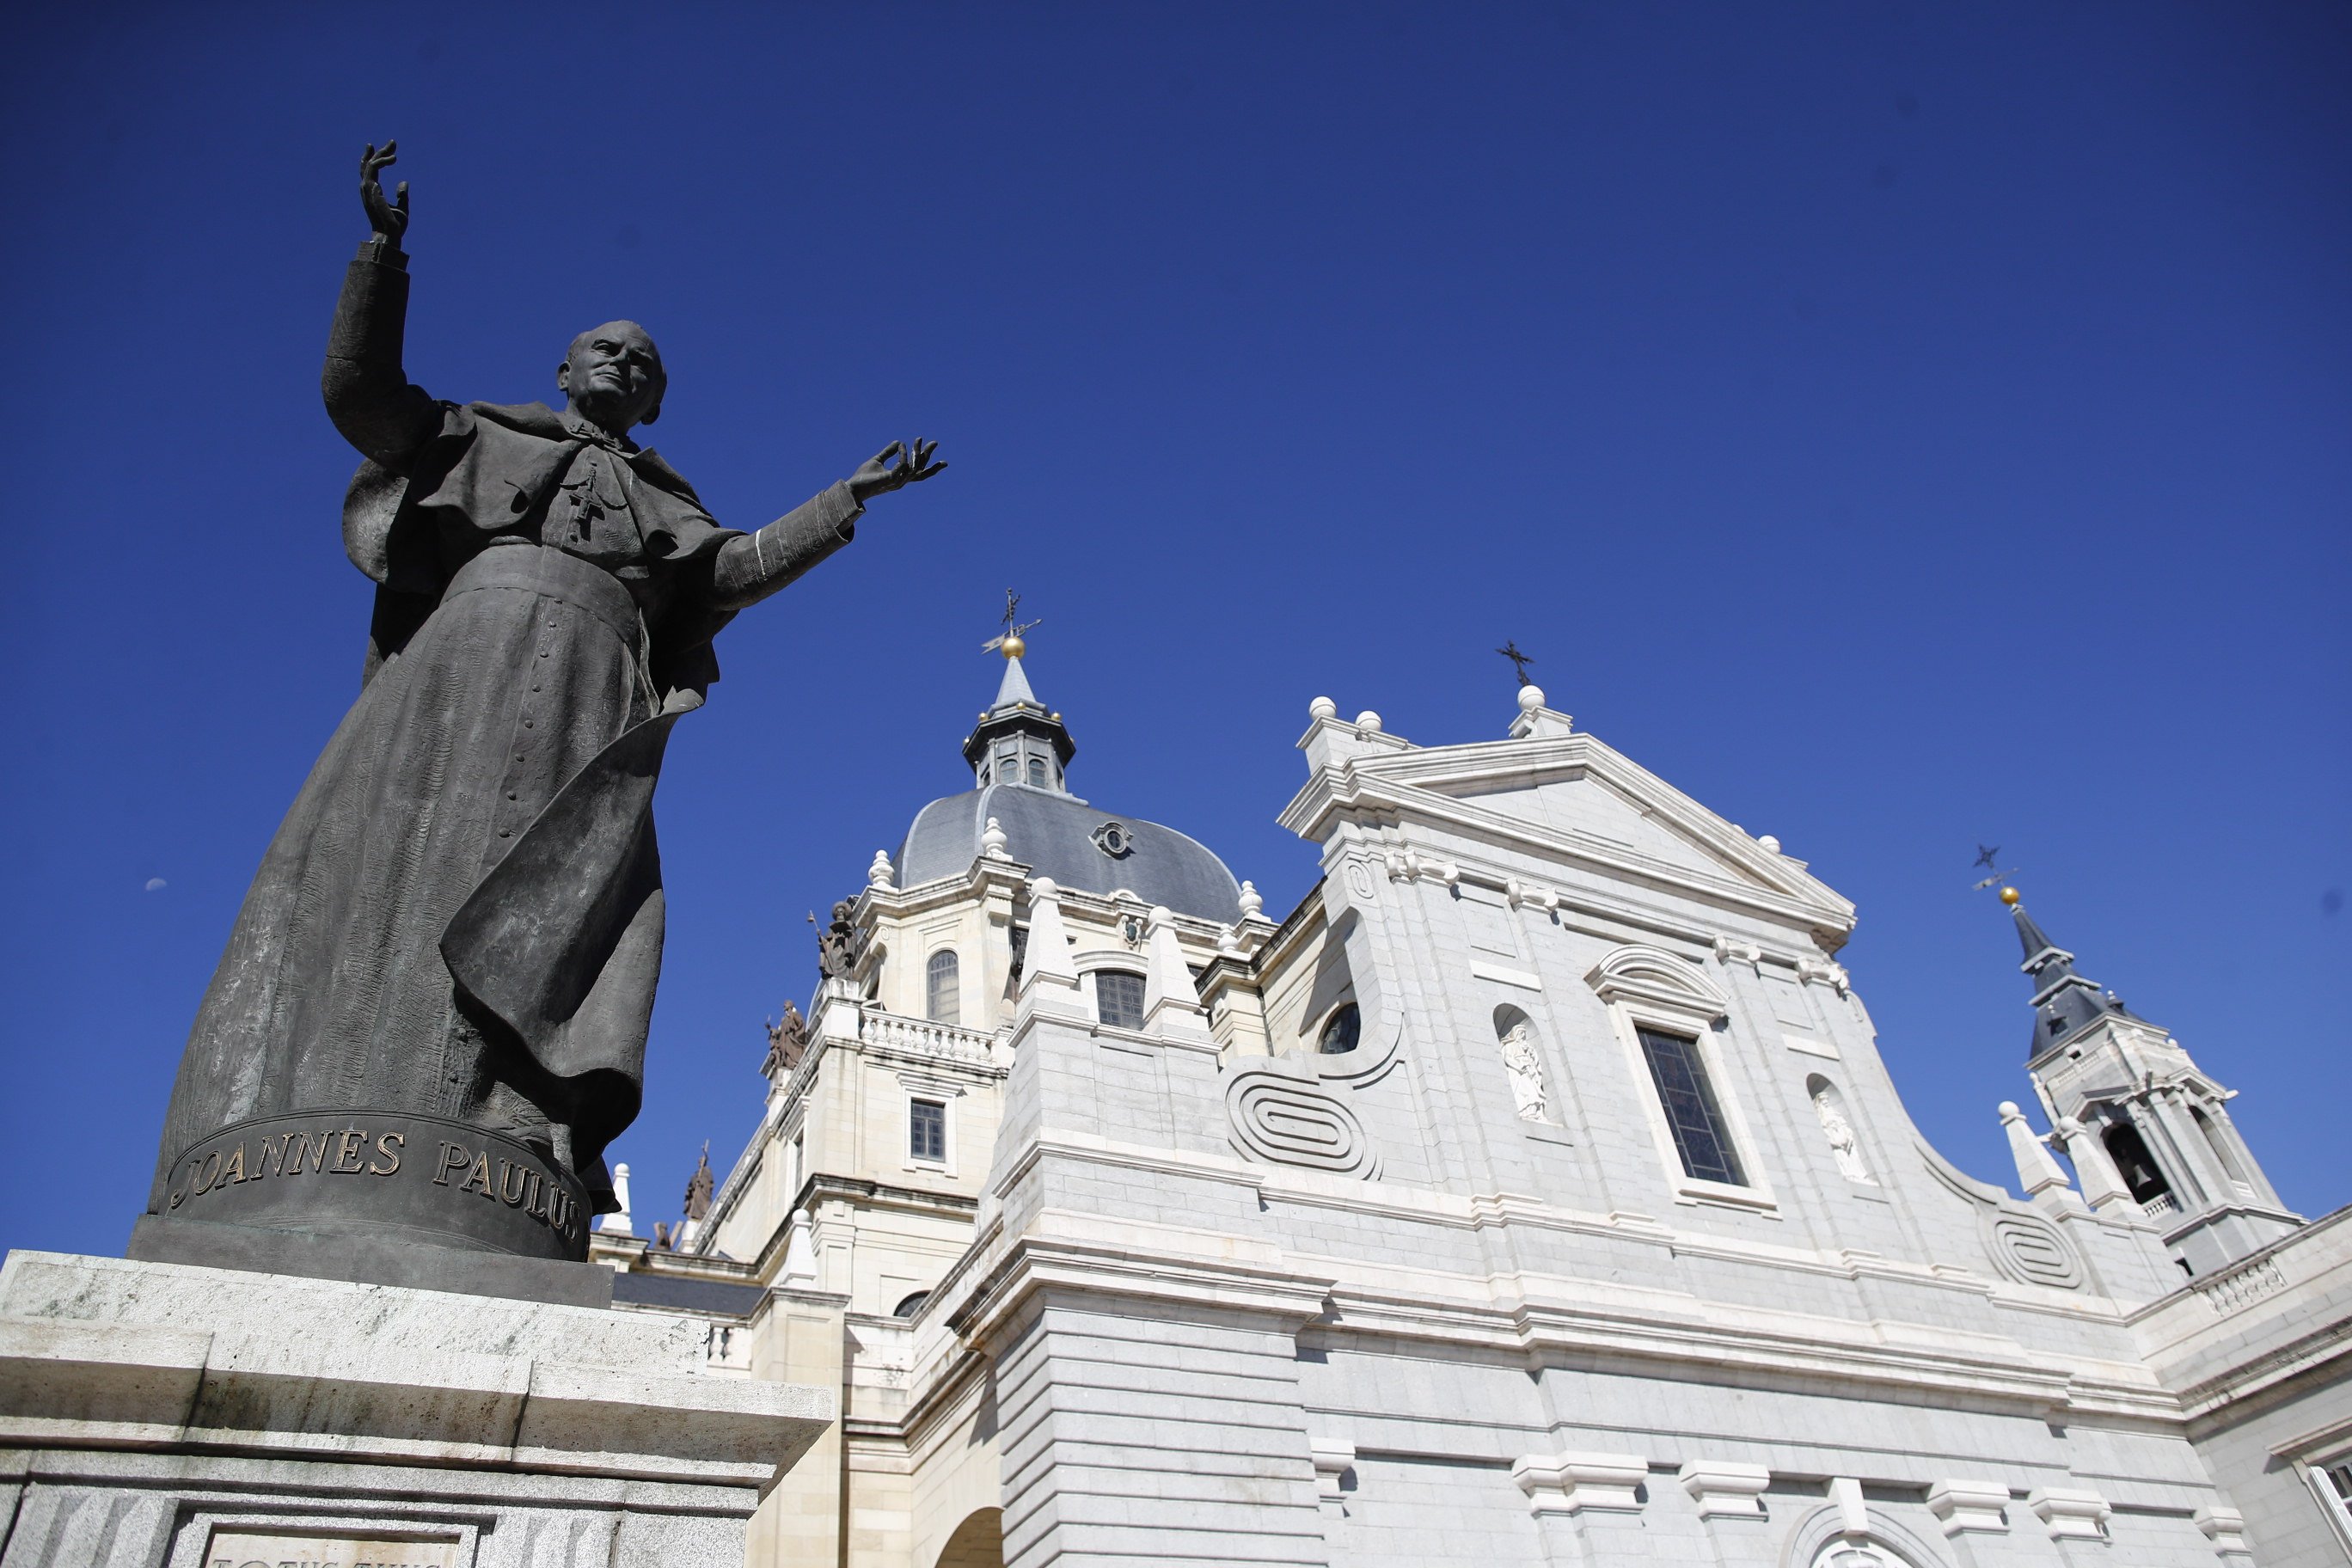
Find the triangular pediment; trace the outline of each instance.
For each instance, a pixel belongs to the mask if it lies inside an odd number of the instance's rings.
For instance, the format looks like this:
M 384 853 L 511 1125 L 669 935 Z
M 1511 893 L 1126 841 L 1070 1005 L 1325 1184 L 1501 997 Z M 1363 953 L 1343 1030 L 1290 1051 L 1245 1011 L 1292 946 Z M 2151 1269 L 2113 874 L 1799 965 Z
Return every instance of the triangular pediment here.
M 1434 790 L 1451 798 L 1475 802 L 1487 809 L 1535 826 L 1640 854 L 1646 858 L 1693 871 L 1727 874 L 1764 886 L 1771 885 L 1750 865 L 1729 859 L 1687 836 L 1591 772 L 1583 771 L 1538 783 L 1475 780 Z
M 1515 840 L 1519 847 L 1583 864 L 1685 884 L 1695 892 L 1770 905 L 1783 914 L 1799 915 L 1824 935 L 1851 931 L 1853 906 L 1792 859 L 1775 851 L 1591 735 L 1579 733 L 1440 747 L 1419 747 L 1351 758 L 1323 809 L 1378 804 L 1410 816 L 1416 804 L 1476 836 Z M 1302 831 L 1323 812 L 1311 808 L 1285 817 Z

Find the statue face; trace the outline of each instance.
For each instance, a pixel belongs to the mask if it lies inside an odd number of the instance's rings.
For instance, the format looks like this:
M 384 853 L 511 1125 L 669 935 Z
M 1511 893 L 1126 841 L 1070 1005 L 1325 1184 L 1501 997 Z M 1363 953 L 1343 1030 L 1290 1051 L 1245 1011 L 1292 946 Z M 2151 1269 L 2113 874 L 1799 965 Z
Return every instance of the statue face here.
M 573 410 L 617 436 L 639 423 L 651 423 L 657 416 L 667 378 L 657 348 L 643 328 L 631 321 L 613 321 L 593 329 L 574 339 L 557 379 Z

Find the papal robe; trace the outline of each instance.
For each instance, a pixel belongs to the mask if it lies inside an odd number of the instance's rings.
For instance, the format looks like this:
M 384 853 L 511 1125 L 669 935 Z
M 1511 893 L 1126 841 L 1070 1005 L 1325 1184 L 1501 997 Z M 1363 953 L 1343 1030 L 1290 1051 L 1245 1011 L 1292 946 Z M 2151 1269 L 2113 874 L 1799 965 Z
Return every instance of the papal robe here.
M 167 1178 L 183 1149 L 238 1121 L 293 1112 L 367 1110 L 445 1116 L 510 1134 L 564 1162 L 611 1207 L 602 1152 L 635 1116 L 663 940 L 664 899 L 650 804 L 670 728 L 718 675 L 710 641 L 736 607 L 779 587 L 849 540 L 861 508 L 841 483 L 752 536 L 718 526 L 688 484 L 654 453 L 547 406 L 440 403 L 408 383 L 400 366 L 408 274 L 399 252 L 372 240 L 346 275 L 322 381 L 330 416 L 365 458 L 347 499 L 343 531 L 350 558 L 378 584 L 362 691 L 314 766 L 268 849 L 195 1018 L 168 1109 L 149 1212 L 163 1214 Z

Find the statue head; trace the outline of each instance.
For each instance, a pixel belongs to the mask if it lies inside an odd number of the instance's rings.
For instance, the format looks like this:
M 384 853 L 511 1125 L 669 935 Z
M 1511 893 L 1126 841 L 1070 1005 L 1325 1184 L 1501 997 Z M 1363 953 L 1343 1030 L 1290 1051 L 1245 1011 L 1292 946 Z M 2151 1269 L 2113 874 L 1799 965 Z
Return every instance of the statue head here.
M 582 332 L 572 342 L 558 374 L 558 383 L 573 411 L 617 437 L 639 424 L 650 425 L 658 418 L 667 379 L 658 350 L 646 330 L 633 321 L 614 321 Z

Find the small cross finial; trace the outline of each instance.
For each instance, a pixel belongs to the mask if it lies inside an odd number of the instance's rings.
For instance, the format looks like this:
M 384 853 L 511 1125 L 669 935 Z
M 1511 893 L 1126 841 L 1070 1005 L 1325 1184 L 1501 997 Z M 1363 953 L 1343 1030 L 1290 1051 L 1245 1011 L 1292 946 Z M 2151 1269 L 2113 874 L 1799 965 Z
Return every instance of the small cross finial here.
M 1513 663 L 1518 685 L 1524 688 L 1531 683 L 1526 668 L 1534 660 L 1517 647 L 1515 640 L 1507 640 L 1506 644 L 1495 651 Z
M 1013 589 L 1007 587 L 1005 608 L 1000 620 L 1004 631 L 982 645 L 983 651 L 998 651 L 1008 659 L 1021 658 L 1025 651 L 1025 633 L 1042 623 L 1042 617 L 1026 623 L 1017 623 L 1016 618 L 1020 596 Z
M 1989 847 L 1979 843 L 1972 868 L 1987 869 L 1990 874 L 1974 883 L 1971 890 L 1981 891 L 2001 883 L 2004 879 L 2014 876 L 2017 868 L 2001 869 L 1997 867 L 2001 847 L 1996 846 Z M 2013 889 L 2004 888 L 2002 891 L 2003 901 L 2013 905 L 2017 900 L 2010 896 Z

